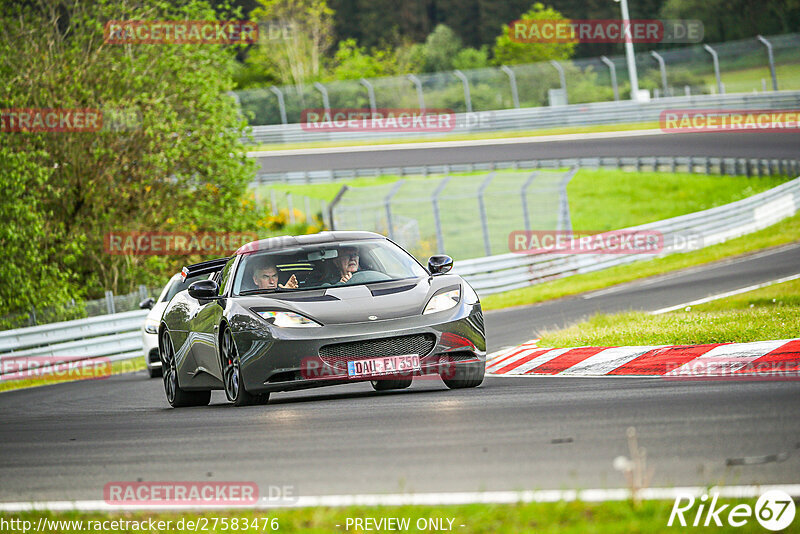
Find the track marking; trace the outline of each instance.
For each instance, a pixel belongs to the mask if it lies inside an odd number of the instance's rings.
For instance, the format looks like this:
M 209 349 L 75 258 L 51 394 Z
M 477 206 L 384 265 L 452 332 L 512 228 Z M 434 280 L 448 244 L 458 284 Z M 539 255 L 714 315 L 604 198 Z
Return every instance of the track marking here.
M 793 275 L 769 281 L 726 292 L 717 294 L 685 303 L 649 312 L 652 315 L 657 315 L 674 311 L 690 306 L 694 306 L 752 291 L 773 285 L 795 280 L 800 278 L 800 273 Z
M 10 502 L 0 503 L 0 511 L 7 512 L 34 511 L 119 511 L 142 510 L 194 510 L 296 508 L 319 507 L 433 505 L 541 503 L 569 501 L 599 502 L 628 500 L 632 497 L 628 488 L 612 489 L 505 491 L 417 493 L 397 494 L 369 494 L 302 496 L 291 502 L 276 502 L 262 501 L 255 504 L 238 506 L 192 506 L 170 505 L 149 507 L 125 505 L 109 505 L 105 501 L 93 500 L 26 502 Z M 725 498 L 756 498 L 769 490 L 780 490 L 795 498 L 800 497 L 800 484 L 767 484 L 761 485 L 717 486 L 691 486 L 668 488 L 647 488 L 640 491 L 639 496 L 644 500 L 673 500 L 679 496 L 690 494 L 696 498 L 713 493 Z
M 295 149 L 256 151 L 248 152 L 247 156 L 253 158 L 295 156 L 321 154 L 334 154 L 358 152 L 368 152 L 431 149 L 473 147 L 519 144 L 575 141 L 612 138 L 637 137 L 648 135 L 675 135 L 656 129 L 610 132 L 602 132 L 571 134 L 561 134 L 546 136 L 533 136 L 512 138 L 425 142 L 415 143 L 403 143 L 380 145 L 368 145 L 325 147 L 306 149 Z

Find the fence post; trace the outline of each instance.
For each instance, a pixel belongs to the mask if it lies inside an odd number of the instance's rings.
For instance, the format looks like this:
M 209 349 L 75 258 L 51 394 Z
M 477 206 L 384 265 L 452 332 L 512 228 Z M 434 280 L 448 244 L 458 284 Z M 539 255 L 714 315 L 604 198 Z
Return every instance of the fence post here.
M 364 78 L 362 78 L 358 81 L 367 89 L 370 106 L 371 112 L 374 113 L 376 112 L 376 103 L 374 91 L 372 84 Z
M 391 199 L 397 192 L 404 182 L 404 180 L 398 180 L 384 199 L 384 204 L 387 220 L 388 238 L 394 240 L 394 233 L 391 209 Z
M 491 251 L 488 228 L 488 221 L 485 208 L 484 195 L 485 190 L 489 185 L 495 174 L 494 171 L 488 175 L 479 188 L 478 193 L 479 210 L 483 234 L 485 254 L 487 256 L 491 256 Z
M 306 224 L 311 224 L 313 220 L 310 204 L 310 199 L 308 196 L 304 196 L 304 200 L 306 219 Z
M 529 232 L 531 231 L 531 227 L 528 209 L 527 200 L 527 190 L 530 185 L 534 179 L 538 175 L 538 171 L 533 171 L 529 176 L 523 185 L 521 189 L 521 197 L 525 231 Z
M 559 209 L 558 224 L 558 230 L 568 231 L 572 230 L 567 191 L 567 185 L 577 172 L 579 168 L 575 167 L 566 173 L 561 182 L 560 187 Z
M 314 82 L 313 86 L 321 93 L 323 101 L 323 106 L 326 112 L 330 115 L 330 104 L 327 90 L 325 86 L 319 82 Z
M 280 113 L 282 124 L 287 125 L 287 116 L 284 98 L 282 91 L 278 88 L 274 86 L 271 86 L 270 89 L 277 97 L 278 100 Z
M 148 297 L 147 292 L 148 294 L 147 287 L 144 285 L 139 285 L 138 288 L 140 300 L 144 300 Z
M 465 104 L 467 113 L 472 113 L 472 106 L 469 86 L 469 82 L 465 74 L 461 70 L 457 69 L 453 71 L 454 75 L 460 79 L 462 83 L 464 95 Z
M 666 70 L 665 63 L 663 57 L 655 51 L 650 51 L 651 56 L 656 59 L 659 64 L 663 91 L 665 97 L 669 96 L 668 93 L 668 88 Z
M 29 320 L 30 326 L 36 326 L 37 324 L 37 319 L 35 306 L 32 306 L 31 309 L 29 316 Z
M 717 86 L 718 94 L 724 94 L 724 88 L 722 84 L 720 75 L 718 55 L 716 51 L 711 47 L 707 44 L 704 44 L 703 47 L 712 56 Z
M 440 255 L 444 253 L 443 235 L 440 218 L 439 203 L 439 196 L 451 178 L 448 176 L 442 179 L 435 189 L 432 196 L 433 211 L 436 235 L 437 243 L 437 251 Z
M 513 104 L 516 109 L 520 108 L 519 98 L 518 95 L 518 91 L 515 74 L 512 69 L 505 65 L 501 65 L 500 68 L 509 78 L 510 85 Z
M 277 206 L 276 193 L 274 189 L 270 189 L 271 205 L 271 211 L 273 216 L 277 215 L 278 211 Z
M 344 195 L 348 189 L 348 185 L 343 185 L 337 194 L 328 206 L 329 223 L 329 227 L 331 231 L 335 230 L 335 224 L 334 211 L 336 206 Z
M 619 95 L 615 64 L 607 57 L 603 55 L 600 59 L 608 66 L 610 73 L 611 81 L 613 89 L 614 97 L 614 101 L 619 101 Z
M 112 291 L 105 291 L 105 297 L 107 309 L 108 314 L 115 314 L 115 304 Z
M 761 35 L 757 35 L 756 37 L 760 42 L 766 46 L 768 54 L 768 58 L 772 81 L 774 91 L 778 91 L 778 85 L 774 63 L 773 50 L 771 43 Z
M 295 223 L 294 210 L 293 206 L 292 195 L 289 193 L 287 193 L 286 196 L 288 206 L 289 222 L 290 224 L 294 225 Z
M 563 67 L 555 60 L 550 60 L 550 64 L 554 66 L 558 70 L 561 87 L 564 93 L 565 103 L 569 104 L 568 103 L 568 99 L 566 83 L 565 74 Z
M 405 77 L 415 85 L 417 93 L 418 99 L 418 103 L 421 114 L 425 112 L 425 106 L 422 85 L 419 78 L 413 74 L 409 74 Z

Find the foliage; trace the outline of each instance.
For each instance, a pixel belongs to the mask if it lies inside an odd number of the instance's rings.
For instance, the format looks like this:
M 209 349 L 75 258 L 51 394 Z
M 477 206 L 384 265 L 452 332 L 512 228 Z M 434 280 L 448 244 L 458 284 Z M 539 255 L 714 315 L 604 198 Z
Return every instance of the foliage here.
M 104 110 L 106 120 L 114 111 L 124 110 L 125 121 L 118 129 L 105 124 L 101 131 L 73 133 L 61 132 L 3 134 L 3 158 L 15 171 L 3 171 L 3 183 L 20 192 L 4 203 L 3 234 L 15 236 L 10 246 L 28 247 L 19 251 L 28 257 L 19 266 L 4 262 L 0 276 L 5 281 L 27 277 L 35 284 L 45 284 L 54 299 L 79 294 L 75 288 L 85 289 L 88 297 L 100 296 L 105 288 L 121 294 L 133 290 L 140 282 L 156 286 L 188 260 L 181 257 L 109 255 L 104 249 L 104 235 L 111 231 L 238 231 L 248 229 L 254 217 L 244 210 L 243 195 L 255 169 L 239 142 L 246 124 L 237 115 L 234 100 L 224 94 L 232 88 L 233 51 L 221 45 L 104 44 L 103 27 L 107 20 L 213 20 L 216 14 L 202 2 L 192 1 L 179 8 L 158 0 L 143 8 L 139 2 L 79 1 L 66 5 L 56 0 L 41 0 L 31 9 L 6 4 L 0 12 L 4 32 L 0 35 L 0 99 L 8 108 L 87 108 Z M 18 290 L 7 311 L 25 308 L 29 303 L 21 293 L 30 293 L 29 284 L 14 282 Z M 63 289 L 54 291 L 46 280 Z
M 385 50 L 374 50 L 371 55 L 364 47 L 359 47 L 354 39 L 349 39 L 340 42 L 333 59 L 334 66 L 329 77 L 334 80 L 345 80 L 385 76 L 393 74 L 396 69 L 396 59 L 393 52 Z
M 502 34 L 497 37 L 494 47 L 494 62 L 498 65 L 508 65 L 537 62 L 551 60 L 562 60 L 571 58 L 577 45 L 573 42 L 563 43 L 523 43 L 512 40 L 510 26 L 503 26 Z M 568 20 L 558 11 L 550 7 L 546 7 L 542 4 L 537 2 L 525 13 L 521 16 L 520 20 L 534 21 L 539 20 Z
M 322 79 L 324 74 L 323 61 L 333 42 L 333 12 L 328 6 L 326 0 L 260 0 L 259 6 L 252 13 L 252 17 L 260 23 L 277 26 L 289 30 L 273 35 L 269 32 L 259 32 L 259 44 L 254 53 L 250 64 L 272 65 L 281 84 L 291 84 L 299 86 Z

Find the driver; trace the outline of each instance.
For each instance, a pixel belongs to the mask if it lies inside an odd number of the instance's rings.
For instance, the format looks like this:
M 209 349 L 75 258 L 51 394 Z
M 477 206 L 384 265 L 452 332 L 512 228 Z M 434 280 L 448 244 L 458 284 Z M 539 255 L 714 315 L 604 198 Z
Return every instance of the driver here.
M 293 273 L 285 285 L 278 284 L 278 270 L 276 265 L 273 260 L 267 259 L 253 270 L 253 281 L 258 289 L 274 289 L 278 288 L 287 289 L 298 289 L 298 283 L 295 275 Z
M 340 277 L 338 283 L 347 283 L 355 272 L 359 270 L 359 253 L 357 248 L 353 246 L 346 246 L 339 249 L 339 253 L 334 263 Z

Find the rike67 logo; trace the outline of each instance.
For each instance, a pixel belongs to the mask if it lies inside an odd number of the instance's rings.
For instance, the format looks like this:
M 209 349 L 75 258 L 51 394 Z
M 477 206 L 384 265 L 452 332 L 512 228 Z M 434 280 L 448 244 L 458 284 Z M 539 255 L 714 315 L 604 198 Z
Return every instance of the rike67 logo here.
M 772 531 L 779 531 L 788 527 L 794 519 L 796 510 L 794 501 L 790 495 L 781 490 L 774 489 L 764 492 L 757 501 L 754 507 L 748 504 L 718 504 L 719 494 L 703 494 L 698 500 L 692 494 L 678 494 L 672 507 L 667 526 L 699 527 L 722 526 L 742 527 L 755 518 L 762 527 Z

